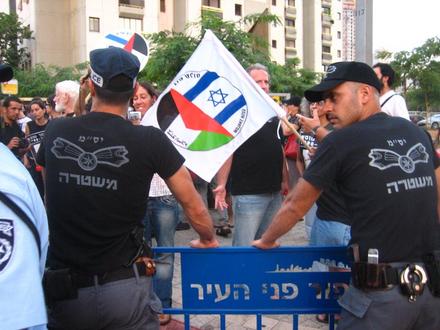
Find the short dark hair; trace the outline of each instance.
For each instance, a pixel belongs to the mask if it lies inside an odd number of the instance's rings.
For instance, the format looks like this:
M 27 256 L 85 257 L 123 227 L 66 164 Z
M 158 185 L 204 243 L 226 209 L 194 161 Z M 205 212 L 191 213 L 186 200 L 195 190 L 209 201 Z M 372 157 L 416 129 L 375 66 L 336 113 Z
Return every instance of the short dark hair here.
M 375 68 L 379 68 L 382 75 L 388 77 L 388 84 L 390 87 L 393 86 L 393 85 L 395 81 L 395 72 L 391 66 L 389 64 L 385 63 L 378 62 L 372 67 Z
M 301 97 L 293 95 L 288 99 L 284 100 L 284 102 L 283 103 L 287 105 L 293 105 L 299 107 L 301 103 Z
M 54 97 L 55 99 L 55 94 L 52 94 L 47 97 L 47 102 L 48 106 L 49 106 L 53 109 L 55 109 L 55 104 Z
M 96 95 L 103 103 L 111 105 L 123 105 L 128 103 L 130 99 L 133 95 L 134 89 L 131 89 L 127 91 L 121 92 L 116 92 L 106 89 L 100 87 L 93 82 L 96 91 Z M 113 84 L 119 85 L 126 85 L 132 81 L 130 78 L 123 74 L 119 74 L 111 79 Z
M 13 95 L 11 96 L 6 97 L 3 101 L 3 105 L 5 108 L 9 107 L 11 102 L 16 102 L 22 104 L 22 101 L 16 96 Z
M 44 101 L 42 99 L 38 98 L 34 98 L 30 103 L 30 108 L 33 104 L 37 104 L 40 108 L 45 110 L 46 109 L 46 105 Z

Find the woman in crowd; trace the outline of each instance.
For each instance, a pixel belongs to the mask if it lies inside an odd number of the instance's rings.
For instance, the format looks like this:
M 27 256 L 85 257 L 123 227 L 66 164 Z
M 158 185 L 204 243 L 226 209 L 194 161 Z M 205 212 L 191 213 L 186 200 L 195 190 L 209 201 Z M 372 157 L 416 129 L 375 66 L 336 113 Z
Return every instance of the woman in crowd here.
M 33 120 L 28 122 L 25 127 L 25 135 L 31 147 L 30 151 L 27 155 L 27 159 L 25 163 L 28 168 L 31 175 L 39 191 L 42 198 L 44 197 L 44 185 L 41 171 L 40 167 L 36 164 L 35 159 L 36 154 L 38 151 L 39 147 L 44 135 L 44 132 L 48 123 L 48 120 L 46 112 L 46 104 L 40 99 L 33 99 L 30 104 L 30 114 Z

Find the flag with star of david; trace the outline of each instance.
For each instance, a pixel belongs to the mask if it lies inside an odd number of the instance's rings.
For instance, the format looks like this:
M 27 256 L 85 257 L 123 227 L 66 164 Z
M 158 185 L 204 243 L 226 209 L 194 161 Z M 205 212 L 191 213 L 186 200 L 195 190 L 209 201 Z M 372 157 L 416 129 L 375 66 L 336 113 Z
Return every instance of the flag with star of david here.
M 187 62 L 170 84 L 159 97 L 155 104 L 149 109 L 142 120 L 141 124 L 154 126 L 160 128 L 172 142 L 177 149 L 186 159 L 185 165 L 204 180 L 209 182 L 223 164 L 235 150 L 266 123 L 272 117 L 285 115 L 284 111 L 256 84 L 239 63 L 211 31 L 207 30 L 201 42 Z

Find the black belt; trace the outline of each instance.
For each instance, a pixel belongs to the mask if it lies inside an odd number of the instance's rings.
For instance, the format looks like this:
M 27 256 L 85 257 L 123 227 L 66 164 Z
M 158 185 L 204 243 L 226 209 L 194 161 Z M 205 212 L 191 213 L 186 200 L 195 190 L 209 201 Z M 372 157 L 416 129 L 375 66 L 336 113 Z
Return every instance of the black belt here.
M 94 275 L 79 273 L 72 271 L 72 278 L 77 288 L 81 288 L 93 286 L 96 284 L 103 285 L 107 283 L 134 277 L 136 276 L 133 266 L 128 267 L 123 267 L 98 275 Z M 138 263 L 134 264 L 137 269 L 139 276 L 146 276 L 146 267 L 144 263 Z

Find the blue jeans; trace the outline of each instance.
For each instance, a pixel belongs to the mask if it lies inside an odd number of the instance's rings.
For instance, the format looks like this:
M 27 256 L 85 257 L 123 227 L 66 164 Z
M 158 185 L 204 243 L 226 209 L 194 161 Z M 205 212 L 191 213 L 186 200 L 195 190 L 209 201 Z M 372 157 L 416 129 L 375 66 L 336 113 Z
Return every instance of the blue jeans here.
M 174 246 L 174 237 L 177 225 L 179 221 L 178 212 L 178 204 L 176 200 L 172 195 L 157 197 L 149 197 L 147 204 L 147 212 L 144 219 L 145 229 L 145 239 L 151 244 L 151 239 L 153 235 L 158 246 L 169 247 Z M 163 309 L 171 307 L 172 297 L 172 282 L 174 266 L 174 254 L 166 253 L 160 253 L 155 256 L 156 266 L 156 274 L 153 279 L 153 286 L 155 292 L 161 301 Z
M 351 236 L 350 230 L 350 226 L 347 225 L 340 222 L 323 220 L 322 220 L 316 216 L 312 227 L 310 241 L 310 245 L 333 246 L 347 246 L 350 240 Z
M 307 237 L 309 240 L 310 241 L 311 236 L 311 232 L 316 215 L 316 213 L 317 207 L 315 202 L 307 212 L 304 217 L 305 221 L 305 229 Z
M 282 201 L 280 192 L 275 193 L 248 195 L 234 195 L 232 196 L 235 227 L 234 232 L 232 246 L 250 246 L 253 240 L 260 238 L 271 222 L 273 217 L 280 208 Z

